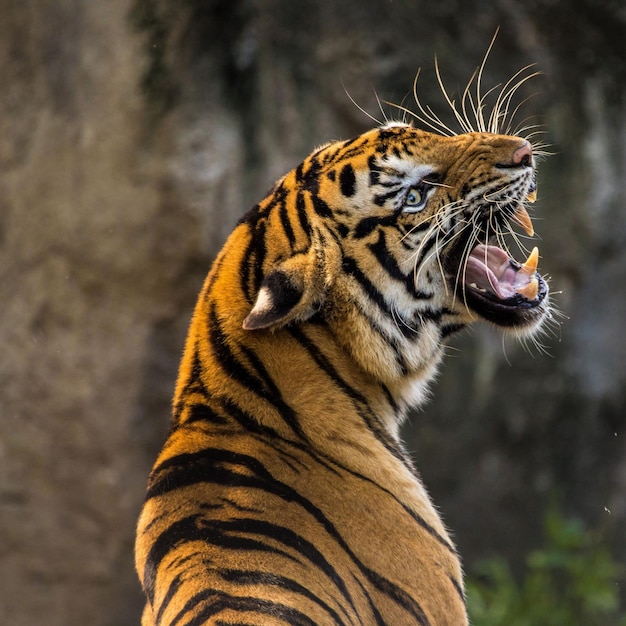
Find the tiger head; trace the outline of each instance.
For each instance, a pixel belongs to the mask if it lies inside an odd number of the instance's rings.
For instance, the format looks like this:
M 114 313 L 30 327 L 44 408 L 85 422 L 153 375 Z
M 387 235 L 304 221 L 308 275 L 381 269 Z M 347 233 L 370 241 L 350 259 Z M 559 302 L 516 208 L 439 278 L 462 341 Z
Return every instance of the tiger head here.
M 517 237 L 514 228 L 531 237 L 534 231 L 524 203 L 535 199 L 535 165 L 531 144 L 519 137 L 478 132 L 445 137 L 398 123 L 368 132 L 353 140 L 324 146 L 278 183 L 272 195 L 257 210 L 256 215 L 266 214 L 266 219 L 284 222 L 265 251 L 264 266 L 269 268 L 255 304 L 244 323 L 246 329 L 265 328 L 308 318 L 316 312 L 331 317 L 351 304 L 373 312 L 367 315 L 381 325 L 399 327 L 401 333 L 417 332 L 426 320 L 437 320 L 443 335 L 479 318 L 526 334 L 538 328 L 548 311 L 548 286 L 537 270 L 538 251 L 535 247 L 524 263 L 513 259 L 508 251 L 504 236 Z M 294 206 L 289 206 L 288 189 Z
M 444 136 L 395 123 L 368 132 L 354 139 L 323 146 L 277 183 L 271 194 L 241 221 L 251 231 L 248 249 L 254 260 L 246 285 L 248 308 L 242 325 L 245 330 L 275 329 L 285 325 L 315 321 L 327 323 L 364 368 L 385 381 L 426 370 L 439 359 L 445 337 L 480 318 L 523 335 L 536 331 L 548 314 L 548 285 L 537 272 L 538 252 L 536 247 L 520 262 L 508 250 L 506 240 L 534 235 L 525 203 L 535 200 L 535 160 L 530 142 L 520 137 L 481 132 Z

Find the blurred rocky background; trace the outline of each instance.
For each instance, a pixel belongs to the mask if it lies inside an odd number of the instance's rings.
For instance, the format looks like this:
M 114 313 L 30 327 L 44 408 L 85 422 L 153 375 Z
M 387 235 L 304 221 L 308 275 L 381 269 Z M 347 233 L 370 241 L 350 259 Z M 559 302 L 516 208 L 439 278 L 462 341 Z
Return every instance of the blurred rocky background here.
M 432 69 L 435 53 L 450 91 L 464 87 L 498 27 L 500 31 L 483 78 L 485 89 L 502 82 L 531 62 L 542 72 L 520 95 L 531 96 L 520 115 L 545 126 L 553 155 L 542 163 L 534 218 L 542 257 L 539 269 L 549 274 L 557 305 L 565 314 L 542 340 L 546 351 L 507 340 L 489 328 L 476 329 L 455 341 L 429 406 L 414 414 L 404 433 L 427 484 L 455 536 L 468 569 L 485 555 L 502 554 L 515 563 L 537 543 L 545 510 L 553 502 L 598 530 L 619 563 L 626 558 L 626 331 L 626 9 L 620 1 L 413 0 L 0 0 L 0 623 L 8 626 L 137 625 L 142 601 L 132 562 L 133 533 L 149 468 L 166 433 L 177 365 L 195 298 L 214 255 L 239 216 L 263 196 L 274 180 L 322 142 L 356 135 L 374 124 L 351 100 L 378 119 L 384 117 L 376 98 L 412 106 L 412 81 L 421 66 L 420 98 L 446 114 Z M 387 116 L 399 115 L 383 104 Z

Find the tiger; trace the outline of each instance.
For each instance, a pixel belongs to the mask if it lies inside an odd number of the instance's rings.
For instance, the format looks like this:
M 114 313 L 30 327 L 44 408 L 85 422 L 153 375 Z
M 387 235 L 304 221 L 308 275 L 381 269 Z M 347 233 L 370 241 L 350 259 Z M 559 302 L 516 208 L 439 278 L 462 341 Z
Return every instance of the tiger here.
M 402 121 L 384 123 L 354 138 L 322 145 L 276 183 L 267 196 L 240 219 L 216 258 L 199 295 L 188 333 L 175 390 L 170 432 L 150 474 L 146 497 L 137 527 L 136 566 L 147 599 L 141 625 L 300 626 L 460 626 L 468 624 L 461 558 L 401 439 L 400 428 L 408 410 L 425 402 L 450 337 L 480 319 L 522 337 L 532 337 L 550 315 L 548 283 L 538 271 L 539 250 L 534 246 L 524 261 L 515 260 L 505 239 L 535 236 L 527 205 L 536 199 L 536 153 L 529 139 L 490 126 L 447 134 Z

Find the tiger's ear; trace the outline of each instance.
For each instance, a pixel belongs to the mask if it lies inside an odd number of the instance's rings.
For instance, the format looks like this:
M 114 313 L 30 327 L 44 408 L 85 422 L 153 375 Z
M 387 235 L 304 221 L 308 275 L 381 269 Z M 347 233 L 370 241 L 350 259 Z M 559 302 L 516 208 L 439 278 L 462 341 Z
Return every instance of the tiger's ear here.
M 316 313 L 326 297 L 329 288 L 335 278 L 340 256 L 337 244 L 333 241 L 333 245 L 321 247 L 312 244 L 307 252 L 298 254 L 284 261 L 266 275 L 262 282 L 252 309 L 243 322 L 243 328 L 247 330 L 265 329 L 282 326 L 293 321 L 304 321 Z
M 267 328 L 285 323 L 297 317 L 304 319 L 314 312 L 312 309 L 308 315 L 303 315 L 305 307 L 302 302 L 305 291 L 298 285 L 294 284 L 288 274 L 282 270 L 278 269 L 272 271 L 263 281 L 252 310 L 245 319 L 242 327 L 247 330 L 254 330 Z

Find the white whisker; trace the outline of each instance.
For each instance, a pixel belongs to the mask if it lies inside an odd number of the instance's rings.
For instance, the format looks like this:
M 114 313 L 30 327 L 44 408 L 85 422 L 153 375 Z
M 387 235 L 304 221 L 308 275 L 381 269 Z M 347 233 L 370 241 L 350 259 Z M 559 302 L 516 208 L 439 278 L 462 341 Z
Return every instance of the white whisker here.
M 522 68 L 508 80 L 502 88 L 494 104 L 490 118 L 490 127 L 494 133 L 503 132 L 508 134 L 512 126 L 513 119 L 522 105 L 526 103 L 533 96 L 529 96 L 516 106 L 512 113 L 509 113 L 512 100 L 516 93 L 525 83 L 539 75 L 541 72 L 535 72 L 525 75 L 523 74 L 535 65 L 533 63 Z M 498 124 L 498 120 L 502 120 L 502 124 Z
M 466 122 L 463 116 L 458 111 L 454 102 L 447 93 L 441 74 L 437 58 L 435 56 L 435 68 L 436 78 L 440 88 L 440 90 L 445 100 L 458 122 L 463 132 L 471 132 L 472 128 Z
M 346 87 L 342 81 L 342 86 L 346 95 L 355 107 L 370 119 L 379 126 L 383 126 L 383 123 L 367 111 L 357 103 L 348 91 Z
M 415 118 L 426 124 L 430 128 L 436 132 L 446 136 L 454 136 L 456 133 L 449 128 L 445 123 L 443 123 L 439 117 L 435 115 L 429 107 L 428 110 L 422 105 L 417 92 L 417 85 L 420 74 L 418 70 L 413 85 L 413 94 L 416 105 L 424 117 L 414 114 Z
M 389 118 L 388 118 L 378 94 L 374 88 L 374 95 L 376 99 L 379 109 L 385 121 L 385 124 L 389 124 L 390 122 Z

